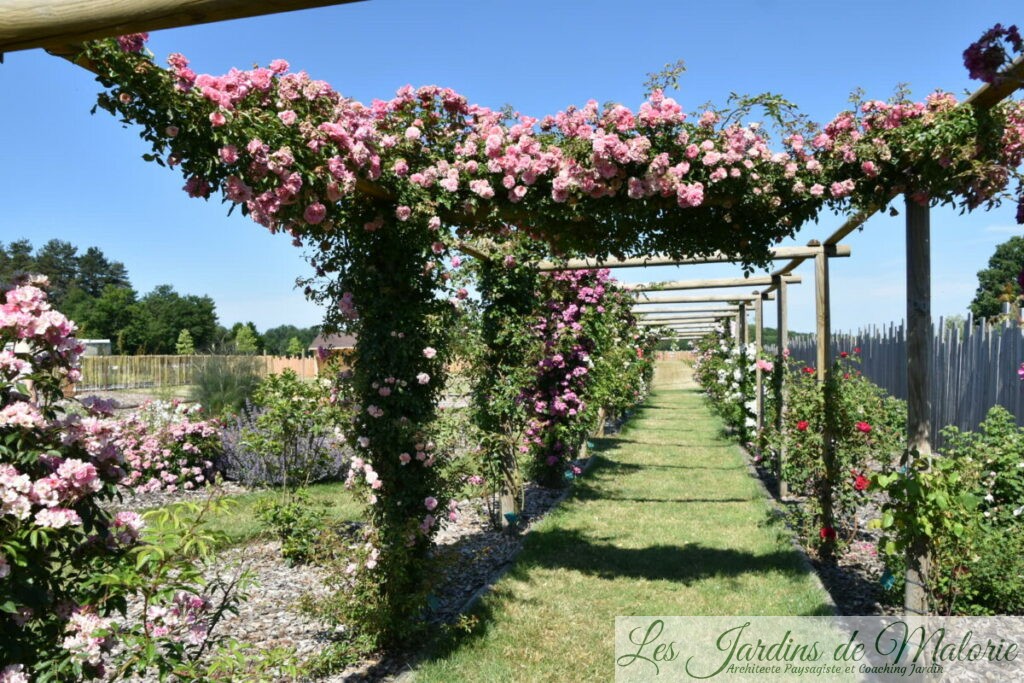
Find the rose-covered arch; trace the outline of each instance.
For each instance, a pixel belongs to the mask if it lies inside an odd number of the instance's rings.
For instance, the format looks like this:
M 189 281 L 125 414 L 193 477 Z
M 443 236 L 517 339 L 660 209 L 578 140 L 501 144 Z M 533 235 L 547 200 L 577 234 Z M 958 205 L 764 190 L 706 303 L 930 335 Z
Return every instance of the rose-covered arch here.
M 306 293 L 330 305 L 327 323 L 347 326 L 359 335 L 351 387 L 360 410 L 351 430 L 361 457 L 352 477 L 367 486 L 374 563 L 367 599 L 386 639 L 399 639 L 420 612 L 425 586 L 420 563 L 449 492 L 426 448 L 447 354 L 440 332 L 452 310 L 444 297 L 444 255 L 459 239 L 520 233 L 545 241 L 556 254 L 627 255 L 661 252 L 676 256 L 725 252 L 748 264 L 762 263 L 768 249 L 826 209 L 870 206 L 903 191 L 923 203 L 952 203 L 967 209 L 999 201 L 1024 156 L 1024 106 L 1014 101 L 982 114 L 939 92 L 922 102 L 867 102 L 804 134 L 791 127 L 778 142 L 761 125 L 735 123 L 734 112 L 707 111 L 691 119 L 674 100 L 656 91 L 634 112 L 620 105 L 600 109 L 595 102 L 539 119 L 518 115 L 510 119 L 442 87 L 403 88 L 389 101 L 355 102 L 279 60 L 267 66 L 218 76 L 196 75 L 182 55 L 171 55 L 169 69 L 156 68 L 138 36 L 92 44 L 83 55 L 106 86 L 99 105 L 138 126 L 154 151 L 147 159 L 181 169 L 189 195 L 206 198 L 216 191 L 254 220 L 308 248 L 319 277 Z M 383 384 L 401 389 L 382 396 Z

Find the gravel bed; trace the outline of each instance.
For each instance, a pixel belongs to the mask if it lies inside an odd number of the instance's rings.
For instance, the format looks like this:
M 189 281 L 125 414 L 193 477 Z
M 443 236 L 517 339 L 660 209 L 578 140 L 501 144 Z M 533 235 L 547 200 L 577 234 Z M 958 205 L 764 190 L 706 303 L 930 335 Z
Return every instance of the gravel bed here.
M 249 572 L 254 582 L 248 599 L 241 604 L 237 616 L 227 616 L 218 627 L 218 632 L 228 634 L 261 649 L 279 647 L 294 649 L 299 661 L 307 660 L 326 646 L 335 634 L 333 627 L 301 611 L 297 606 L 304 595 L 327 596 L 325 569 L 310 565 L 290 566 L 281 558 L 279 542 L 264 540 L 221 552 L 209 573 L 226 574 L 239 565 Z M 453 621 L 465 608 L 468 602 L 496 580 L 511 565 L 522 546 L 524 535 L 564 497 L 565 490 L 547 489 L 531 483 L 525 486 L 525 504 L 519 534 L 492 530 L 483 499 L 461 501 L 458 521 L 445 523 L 435 537 L 434 555 L 442 562 L 441 580 L 430 600 L 430 622 L 441 623 Z M 399 653 L 379 658 L 372 658 L 321 680 L 325 683 L 392 680 L 408 669 L 415 653 Z M 138 494 L 127 491 L 117 508 L 141 510 L 185 500 L 200 501 L 211 495 L 236 495 L 247 491 L 244 487 L 230 482 L 200 490 Z

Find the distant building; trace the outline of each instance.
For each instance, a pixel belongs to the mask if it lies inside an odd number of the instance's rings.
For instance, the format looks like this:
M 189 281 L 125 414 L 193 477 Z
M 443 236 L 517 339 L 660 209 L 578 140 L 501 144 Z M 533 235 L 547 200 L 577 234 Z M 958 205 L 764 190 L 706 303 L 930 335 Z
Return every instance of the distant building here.
M 112 354 L 112 345 L 110 339 L 82 339 L 78 340 L 85 346 L 85 351 L 83 355 L 87 357 L 98 356 L 108 356 Z
M 340 359 L 342 365 L 347 365 L 345 358 L 351 355 L 355 347 L 356 339 L 353 335 L 343 334 L 318 334 L 311 344 L 309 348 L 315 355 L 318 375 L 325 365 L 332 359 L 336 358 Z

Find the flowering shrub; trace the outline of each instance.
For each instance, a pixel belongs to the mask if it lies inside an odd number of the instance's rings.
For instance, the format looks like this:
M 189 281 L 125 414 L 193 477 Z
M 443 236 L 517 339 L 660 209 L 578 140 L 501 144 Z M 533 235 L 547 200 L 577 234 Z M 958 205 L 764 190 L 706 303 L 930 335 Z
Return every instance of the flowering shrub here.
M 757 349 L 754 344 L 740 345 L 725 337 L 724 332 L 720 331 L 702 338 L 697 345 L 698 354 L 695 359 L 695 378 L 710 400 L 711 406 L 739 436 L 745 443 L 750 440 L 756 427 L 755 373 L 758 366 Z
M 804 535 L 809 538 L 848 541 L 856 535 L 855 511 L 869 491 L 871 475 L 898 460 L 905 447 L 906 408 L 904 402 L 888 397 L 882 389 L 865 378 L 857 369 L 857 355 L 842 352 L 832 368 L 829 387 L 820 386 L 815 370 L 793 362 L 786 368 L 785 391 L 786 414 L 781 432 L 776 429 L 774 416 L 767 416 L 762 440 L 762 456 L 773 463 L 781 448 L 786 448 L 783 476 L 794 494 L 807 497 L 811 515 Z M 828 427 L 832 437 L 834 460 L 834 473 L 828 473 L 823 455 L 826 428 L 825 391 L 834 391 L 834 418 Z M 823 526 L 819 501 L 826 490 L 831 491 L 834 518 L 831 535 L 822 536 L 820 530 Z
M 199 405 L 187 405 L 177 401 L 168 402 L 159 401 L 146 403 L 117 424 L 117 444 L 124 456 L 126 475 L 121 483 L 140 492 L 188 490 L 210 483 L 214 473 L 213 460 L 217 458 L 221 448 L 219 437 L 220 425 L 216 421 L 195 419 L 202 411 Z
M 951 426 L 942 430 L 947 444 L 943 453 L 932 458 L 930 469 L 925 458 L 916 458 L 912 469 L 890 465 L 872 477 L 875 484 L 889 495 L 879 522 L 884 534 L 878 546 L 893 566 L 900 567 L 903 554 L 915 538 L 924 538 L 932 563 L 927 587 L 935 610 L 944 613 L 973 614 L 1024 614 L 1024 534 L 1020 533 L 1024 518 L 1024 431 L 1005 408 L 994 406 L 976 432 L 963 432 Z
M 244 412 L 222 430 L 223 454 L 213 462 L 227 478 L 252 486 L 266 485 L 296 488 L 318 481 L 340 478 L 345 470 L 349 457 L 339 425 L 344 417 L 340 407 L 331 400 L 331 386 L 320 381 L 304 382 L 292 371 L 287 370 L 279 375 L 270 375 L 257 386 L 252 400 Z
M 49 306 L 45 292 L 35 285 L 21 285 L 7 292 L 0 310 L 0 631 L 4 634 L 0 657 L 0 680 L 77 680 L 156 669 L 194 680 L 204 675 L 198 656 L 216 645 L 211 632 L 218 616 L 238 601 L 235 583 L 219 591 L 216 584 L 207 584 L 191 556 L 209 557 L 210 536 L 199 527 L 201 514 L 189 525 L 170 512 L 164 511 L 164 523 L 147 544 L 139 541 L 145 520 L 132 511 L 112 512 L 104 503 L 115 497 L 117 486 L 125 475 L 120 423 L 106 416 L 104 402 L 85 402 L 85 414 L 64 409 L 63 384 L 79 379 L 78 361 L 84 347 L 73 337 L 75 325 Z M 207 596 L 218 589 L 221 598 L 207 615 L 190 612 L 187 638 L 194 646 L 186 649 L 174 629 L 151 628 L 158 610 L 168 609 L 160 618 L 166 623 L 177 595 Z M 133 597 L 147 606 L 140 621 L 125 620 L 128 603 Z

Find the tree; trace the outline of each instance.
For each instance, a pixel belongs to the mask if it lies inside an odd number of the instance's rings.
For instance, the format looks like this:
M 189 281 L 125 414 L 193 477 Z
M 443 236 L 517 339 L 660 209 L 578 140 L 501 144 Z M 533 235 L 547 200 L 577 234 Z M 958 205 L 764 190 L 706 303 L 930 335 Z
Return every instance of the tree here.
M 30 242 L 24 238 L 10 243 L 5 249 L 0 242 L 0 284 L 12 282 L 16 273 L 31 271 L 34 263 L 33 248 Z
M 1021 286 L 1017 281 L 1024 268 L 1024 237 L 1016 236 L 997 246 L 988 263 L 988 267 L 978 272 L 978 287 L 974 298 L 969 307 L 976 320 L 997 318 L 1001 313 L 1003 302 L 1015 302 L 1021 294 Z
M 56 239 L 51 239 L 38 250 L 35 256 L 33 268 L 36 272 L 46 276 L 49 280 L 50 284 L 49 290 L 50 302 L 55 308 L 62 309 L 64 298 L 77 279 L 78 273 L 78 263 L 77 248 L 69 242 Z
M 214 301 L 209 296 L 180 295 L 169 285 L 159 285 L 130 307 L 131 322 L 122 330 L 120 345 L 125 349 L 133 353 L 174 354 L 176 341 L 182 329 L 187 329 L 193 339 L 195 348 L 207 348 L 214 339 L 218 327 Z
M 122 263 L 108 260 L 100 249 L 96 247 L 89 247 L 77 260 L 77 271 L 76 286 L 93 297 L 99 297 L 106 286 L 125 287 L 130 286 L 127 270 Z
M 271 355 L 283 355 L 290 354 L 288 347 L 292 338 L 297 338 L 304 349 L 308 349 L 314 339 L 319 332 L 318 327 L 299 328 L 293 325 L 282 325 L 267 329 L 261 336 L 265 352 Z
M 292 357 L 300 357 L 304 355 L 306 348 L 299 339 L 298 337 L 292 336 L 290 339 L 285 350 L 286 355 Z
M 258 336 L 252 323 L 248 323 L 244 325 L 239 325 L 234 338 L 236 352 L 240 354 L 256 354 L 259 348 Z
M 182 329 L 178 337 L 175 350 L 177 355 L 195 355 L 195 348 L 193 339 L 188 329 Z

